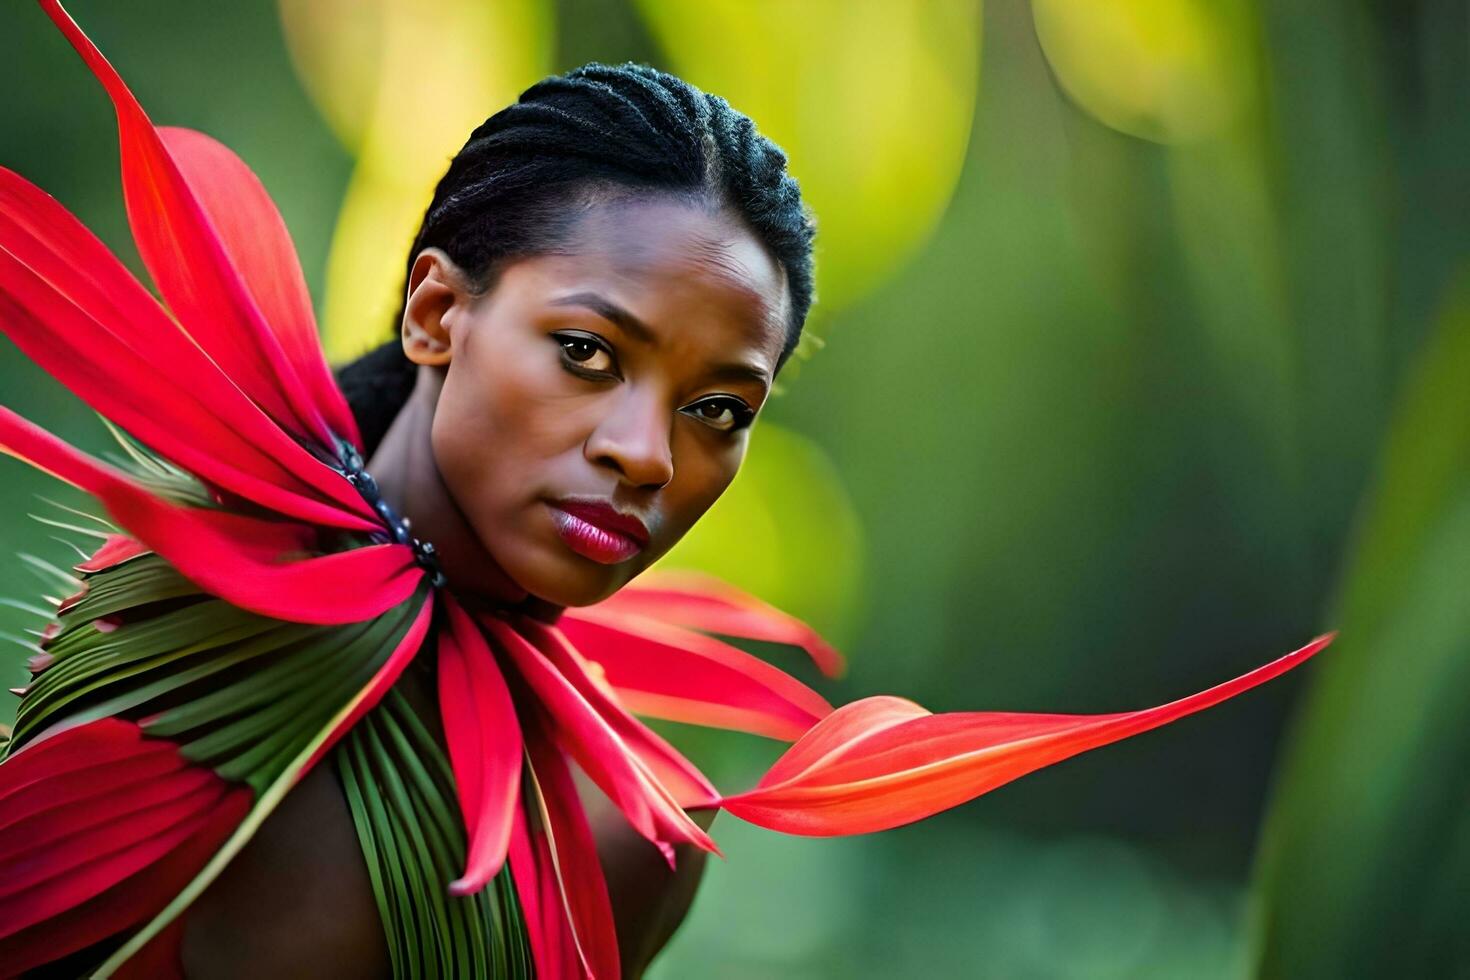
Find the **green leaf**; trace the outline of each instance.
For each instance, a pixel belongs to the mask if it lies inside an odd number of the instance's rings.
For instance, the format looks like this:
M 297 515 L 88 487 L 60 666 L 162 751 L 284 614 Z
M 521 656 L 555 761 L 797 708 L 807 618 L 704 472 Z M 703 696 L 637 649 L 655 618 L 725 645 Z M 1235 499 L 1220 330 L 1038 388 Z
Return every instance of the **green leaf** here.
M 256 801 L 244 819 L 200 871 L 155 917 L 133 934 L 92 975 L 98 979 L 111 976 L 182 914 L 224 870 L 301 778 L 334 733 L 359 708 L 370 693 L 368 683 L 412 627 L 425 603 L 432 600 L 428 584 L 424 584 L 406 601 L 376 619 L 358 642 L 350 643 L 361 664 L 330 690 L 319 689 L 311 710 L 298 712 L 285 731 L 269 733 L 263 740 L 242 744 L 243 751 L 223 764 L 219 771 L 229 768 L 231 778 L 247 779 L 256 790 Z M 324 632 L 338 632 L 341 627 L 323 627 Z M 382 639 L 376 646 L 369 639 Z
M 449 897 L 447 887 L 461 872 L 468 846 L 460 820 L 451 770 L 444 754 L 403 697 L 394 691 L 348 735 L 334 757 L 357 828 L 386 935 L 395 978 L 452 976 L 525 979 L 533 976 L 528 937 L 507 867 L 484 890 L 466 898 Z
M 1459 291 L 1408 382 L 1389 435 L 1379 483 L 1369 501 L 1333 623 L 1341 628 L 1341 640 L 1323 661 L 1296 725 L 1269 816 L 1257 876 L 1259 904 L 1254 933 L 1255 954 L 1262 977 L 1441 976 L 1470 961 L 1470 938 L 1463 926 L 1464 880 L 1470 875 L 1470 818 L 1464 805 L 1470 785 L 1470 729 L 1464 724 L 1470 680 L 1470 608 L 1466 571 L 1470 566 L 1470 368 L 1470 289 Z

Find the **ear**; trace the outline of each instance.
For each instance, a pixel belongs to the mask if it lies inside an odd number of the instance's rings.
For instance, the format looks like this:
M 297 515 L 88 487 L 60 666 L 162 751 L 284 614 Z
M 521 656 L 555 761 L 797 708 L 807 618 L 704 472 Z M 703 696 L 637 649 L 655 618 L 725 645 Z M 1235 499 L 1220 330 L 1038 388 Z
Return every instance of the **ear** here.
M 421 251 L 412 265 L 407 285 L 407 295 L 401 328 L 403 348 L 407 358 L 416 365 L 445 366 L 453 359 L 452 340 L 448 322 L 452 310 L 467 303 L 471 298 L 466 287 L 467 280 L 463 272 L 443 250 L 431 246 Z

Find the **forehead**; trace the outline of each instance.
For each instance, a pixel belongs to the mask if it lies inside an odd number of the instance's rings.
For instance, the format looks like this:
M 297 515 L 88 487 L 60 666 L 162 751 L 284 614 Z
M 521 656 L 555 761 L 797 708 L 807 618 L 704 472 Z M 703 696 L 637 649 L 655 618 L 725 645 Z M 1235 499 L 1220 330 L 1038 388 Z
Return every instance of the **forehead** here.
M 593 206 L 578 222 L 560 253 L 535 261 L 543 289 L 596 291 L 625 306 L 656 329 L 685 333 L 680 327 L 698 326 L 702 335 L 713 330 L 745 346 L 769 352 L 773 367 L 785 341 L 788 296 L 785 272 L 736 214 L 670 199 L 657 198 L 628 200 Z

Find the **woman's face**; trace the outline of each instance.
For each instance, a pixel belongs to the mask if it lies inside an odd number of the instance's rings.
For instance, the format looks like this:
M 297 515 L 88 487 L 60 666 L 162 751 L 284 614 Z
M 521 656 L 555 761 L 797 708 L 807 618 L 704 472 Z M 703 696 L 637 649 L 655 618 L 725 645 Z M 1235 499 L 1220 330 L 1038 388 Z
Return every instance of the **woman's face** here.
M 491 289 L 479 295 L 461 291 L 438 320 L 443 335 L 430 341 L 449 364 L 432 423 L 432 447 L 445 487 L 492 558 L 526 591 L 559 605 L 588 605 L 613 593 L 672 547 L 727 488 L 745 457 L 752 422 L 768 395 L 786 333 L 787 290 L 782 269 L 737 218 L 668 199 L 655 198 L 600 205 L 579 224 L 565 253 L 527 258 L 505 266 Z

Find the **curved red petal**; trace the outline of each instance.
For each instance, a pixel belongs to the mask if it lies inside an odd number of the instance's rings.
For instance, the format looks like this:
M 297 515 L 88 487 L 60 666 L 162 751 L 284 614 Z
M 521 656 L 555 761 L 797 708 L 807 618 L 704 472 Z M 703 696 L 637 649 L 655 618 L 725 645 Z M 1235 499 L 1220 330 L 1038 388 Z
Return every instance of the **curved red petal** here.
M 593 837 L 565 759 L 533 719 L 525 732 L 530 774 L 522 806 L 518 808 L 509 858 L 517 892 L 524 910 L 538 976 L 614 980 L 621 976 L 617 938 L 608 892 Z
M 77 572 L 96 573 L 114 567 L 132 559 L 149 553 L 149 549 L 136 539 L 124 534 L 112 534 L 107 536 L 102 546 L 86 559 L 73 567 Z
M 559 629 L 523 617 L 516 626 L 568 680 L 670 792 L 682 808 L 710 807 L 720 795 L 702 772 L 667 742 L 628 713 L 606 686 L 588 671 L 586 662 Z
M 8 826 L 0 840 L 0 863 L 13 870 L 10 862 L 19 861 L 23 869 L 26 857 L 40 857 L 42 847 L 64 847 L 67 841 L 95 833 L 101 825 L 136 816 L 161 805 L 176 803 L 211 787 L 218 778 L 210 770 L 200 767 L 187 767 L 181 763 L 175 770 L 140 783 L 135 777 L 139 767 L 130 767 L 122 772 L 116 764 L 104 771 L 116 784 L 107 800 L 107 808 L 98 808 L 96 798 L 100 792 L 96 783 L 86 784 L 84 792 L 77 792 L 74 781 L 71 798 L 63 801 L 58 792 L 41 807 L 25 813 L 7 815 Z M 0 892 L 6 891 L 6 883 L 0 883 Z
M 256 613 L 297 622 L 323 624 L 358 622 L 374 617 L 408 598 L 424 576 L 408 546 L 393 544 L 373 545 L 316 557 L 286 560 L 308 542 L 313 530 L 305 525 L 263 520 L 220 511 L 180 506 L 160 500 L 110 467 L 91 458 L 6 409 L 0 408 L 0 452 L 7 452 L 95 496 L 119 524 L 205 591 Z
M 525 807 L 535 803 L 525 800 L 516 810 L 509 847 L 508 858 L 531 949 L 536 975 L 559 978 L 577 978 L 585 975 L 577 945 L 562 896 L 556 867 L 548 843 L 538 827 L 533 834 Z
M 774 666 L 712 637 L 643 617 L 593 607 L 566 610 L 558 622 L 558 627 L 584 657 L 600 666 L 623 704 L 636 714 L 712 727 L 731 729 L 793 742 L 833 709 L 819 694 Z
M 1021 776 L 1074 755 L 1168 723 L 1211 706 L 1273 678 L 1307 660 L 1331 641 L 1330 634 L 1251 672 L 1197 694 L 1151 709 L 1106 715 L 1047 715 L 1004 713 L 960 713 L 933 715 L 913 703 L 894 698 L 872 698 L 846 705 L 818 724 L 778 762 L 755 790 L 723 799 L 721 805 L 736 816 L 761 826 L 793 834 L 828 836 L 872 832 L 905 824 L 958 805 Z
M 218 233 L 150 120 L 116 71 L 55 0 L 41 0 L 41 6 L 82 58 L 112 100 L 118 121 L 125 205 L 139 253 L 170 309 L 194 338 L 246 393 L 283 427 L 334 452 L 333 435 L 319 406 L 315 405 L 234 265 Z
M 465 895 L 481 890 L 501 869 L 507 854 L 514 815 L 518 803 L 524 756 L 522 737 L 508 687 L 478 626 L 447 593 L 444 597 L 447 628 L 439 633 L 438 686 L 441 713 L 450 757 L 470 843 L 464 875 L 450 885 L 450 894 Z
M 706 833 L 690 819 L 668 790 L 608 722 L 558 669 L 538 650 L 506 622 L 488 615 L 481 621 L 495 643 L 547 711 L 553 737 L 622 812 L 637 831 L 655 844 L 689 842 L 706 850 L 719 852 Z
M 310 453 L 261 411 L 177 325 L 106 247 L 56 201 L 15 173 L 0 167 L 0 328 L 23 352 L 90 405 L 167 458 L 209 482 L 279 513 L 332 526 L 365 530 L 378 526 L 376 516 L 342 475 Z
M 839 677 L 846 668 L 843 656 L 806 623 L 715 577 L 690 571 L 649 571 L 593 608 L 640 616 L 705 632 L 796 647 L 805 651 L 820 670 L 829 677 Z
M 259 179 L 233 151 L 208 135 L 185 128 L 159 127 L 159 134 L 209 219 L 231 261 L 262 314 L 265 322 L 276 334 L 287 357 L 314 404 L 337 435 L 361 448 L 361 440 L 354 418 L 328 366 L 322 347 L 307 287 L 293 243 L 282 217 Z

